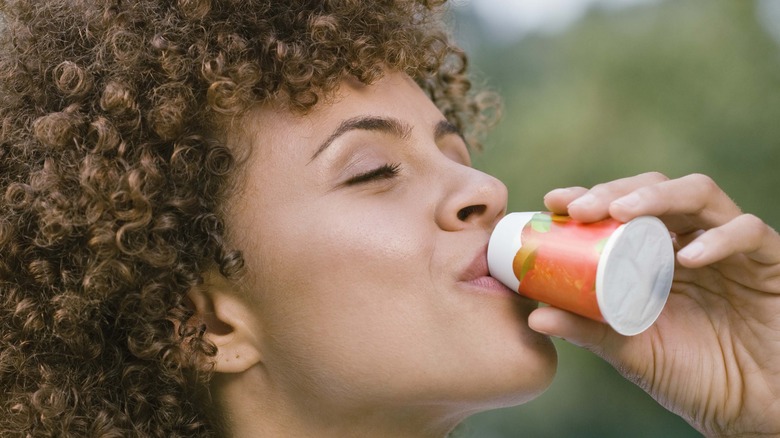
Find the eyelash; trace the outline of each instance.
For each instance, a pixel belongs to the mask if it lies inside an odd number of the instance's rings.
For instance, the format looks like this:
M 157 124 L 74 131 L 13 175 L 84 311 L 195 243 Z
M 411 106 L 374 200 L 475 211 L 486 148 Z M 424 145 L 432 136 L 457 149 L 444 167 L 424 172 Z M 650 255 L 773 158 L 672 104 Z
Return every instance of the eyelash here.
M 400 163 L 395 163 L 393 164 L 385 164 L 376 168 L 350 178 L 346 183 L 348 185 L 355 185 L 376 180 L 391 179 L 399 173 Z

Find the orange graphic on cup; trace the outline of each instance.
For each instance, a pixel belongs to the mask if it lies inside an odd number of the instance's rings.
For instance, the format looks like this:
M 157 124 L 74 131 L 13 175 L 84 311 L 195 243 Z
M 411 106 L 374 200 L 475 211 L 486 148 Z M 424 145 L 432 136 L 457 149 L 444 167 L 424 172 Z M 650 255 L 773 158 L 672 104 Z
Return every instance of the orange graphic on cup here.
M 586 225 L 572 220 L 568 216 L 540 213 L 533 216 L 522 232 L 523 246 L 517 253 L 513 261 L 513 271 L 520 282 L 519 292 L 525 296 L 600 321 L 604 321 L 595 296 L 597 267 L 605 244 L 613 232 L 622 224 L 614 220 L 606 220 Z

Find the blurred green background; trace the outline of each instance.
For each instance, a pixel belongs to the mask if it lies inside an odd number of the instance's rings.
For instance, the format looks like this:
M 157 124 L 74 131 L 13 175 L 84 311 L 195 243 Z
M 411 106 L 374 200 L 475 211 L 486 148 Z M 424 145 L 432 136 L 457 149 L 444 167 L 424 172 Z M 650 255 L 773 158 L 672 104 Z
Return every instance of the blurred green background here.
M 609 7 L 609 0 L 597 1 L 575 21 L 554 31 L 528 31 L 524 34 L 485 19 L 483 0 L 456 0 L 451 9 L 458 39 L 470 54 L 477 77 L 504 97 L 504 118 L 487 140 L 487 151 L 475 158 L 476 166 L 502 179 L 510 189 L 509 211 L 543 209 L 542 196 L 551 189 L 573 185 L 590 186 L 600 182 L 653 170 L 677 177 L 697 171 L 712 176 L 746 212 L 754 213 L 776 228 L 780 227 L 780 206 L 777 201 L 780 173 L 780 0 L 637 0 L 633 6 Z M 524 406 L 474 415 L 455 432 L 454 437 L 504 438 L 509 437 L 700 437 L 682 420 L 668 413 L 638 388 L 623 380 L 611 367 L 592 354 L 557 340 L 560 359 L 558 375 L 549 391 Z

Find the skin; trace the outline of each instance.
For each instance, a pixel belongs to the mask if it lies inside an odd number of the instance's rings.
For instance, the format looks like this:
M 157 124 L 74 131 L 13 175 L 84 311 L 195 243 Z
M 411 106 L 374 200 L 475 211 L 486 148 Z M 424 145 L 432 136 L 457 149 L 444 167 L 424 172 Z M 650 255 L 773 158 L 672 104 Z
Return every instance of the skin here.
M 244 132 L 232 140 L 240 151 L 247 151 L 239 189 L 228 203 L 227 222 L 236 246 L 244 251 L 248 276 L 235 284 L 211 272 L 204 291 L 193 293 L 191 298 L 219 351 L 212 391 L 230 436 L 316 436 L 321 437 L 442 436 L 473 412 L 527 402 L 550 384 L 556 368 L 556 355 L 549 338 L 529 329 L 526 319 L 537 304 L 512 292 L 487 275 L 486 248 L 491 230 L 504 213 L 508 194 L 502 182 L 471 167 L 467 146 L 421 89 L 405 74 L 391 72 L 371 86 L 345 79 L 333 100 L 304 115 L 289 112 L 282 105 L 266 105 L 249 114 L 243 122 Z

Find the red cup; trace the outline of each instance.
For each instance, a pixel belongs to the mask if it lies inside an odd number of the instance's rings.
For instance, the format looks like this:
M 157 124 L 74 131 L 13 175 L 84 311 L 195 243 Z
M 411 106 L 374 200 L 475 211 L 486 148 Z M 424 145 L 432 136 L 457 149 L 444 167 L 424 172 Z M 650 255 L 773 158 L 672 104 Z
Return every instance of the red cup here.
M 488 248 L 488 262 L 491 275 L 523 296 L 608 324 L 622 335 L 635 335 L 650 327 L 662 310 L 670 292 L 674 268 L 674 254 L 670 233 L 659 219 L 647 216 L 640 217 L 626 223 L 608 219 L 592 223 L 581 223 L 568 217 L 544 212 L 510 213 L 498 223 L 491 236 Z

